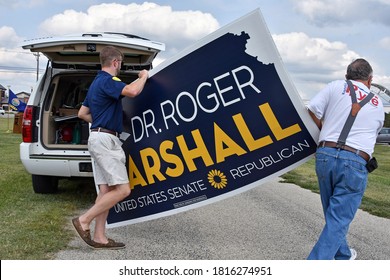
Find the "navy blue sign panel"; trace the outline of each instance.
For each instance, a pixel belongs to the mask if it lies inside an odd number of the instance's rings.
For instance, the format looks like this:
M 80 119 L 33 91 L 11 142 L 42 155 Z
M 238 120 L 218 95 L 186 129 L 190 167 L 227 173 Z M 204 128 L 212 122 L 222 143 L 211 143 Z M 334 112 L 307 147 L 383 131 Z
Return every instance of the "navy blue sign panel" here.
M 271 37 L 258 10 L 207 37 L 171 60 L 165 62 L 152 73 L 141 95 L 134 99 L 123 98 L 124 120 L 124 132 L 130 134 L 123 144 L 126 157 L 132 194 L 109 211 L 108 226 L 119 226 L 169 215 L 217 201 L 249 189 L 290 170 L 307 160 L 316 150 L 316 132 L 300 99 L 285 72 Z

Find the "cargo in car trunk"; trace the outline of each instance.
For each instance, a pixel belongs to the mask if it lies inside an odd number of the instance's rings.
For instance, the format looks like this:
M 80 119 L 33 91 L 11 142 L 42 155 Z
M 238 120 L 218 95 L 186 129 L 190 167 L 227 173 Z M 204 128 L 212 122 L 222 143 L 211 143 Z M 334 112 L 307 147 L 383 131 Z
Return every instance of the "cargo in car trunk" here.
M 81 72 L 77 71 L 72 73 L 57 75 L 52 78 L 49 89 L 43 104 L 42 121 L 41 123 L 42 127 L 41 131 L 42 142 L 47 148 L 58 149 L 87 149 L 87 143 L 89 135 L 89 124 L 77 117 L 78 111 L 84 101 L 90 85 L 98 72 L 94 71 Z M 136 74 L 127 73 L 120 77 L 124 82 L 129 83 L 137 78 Z

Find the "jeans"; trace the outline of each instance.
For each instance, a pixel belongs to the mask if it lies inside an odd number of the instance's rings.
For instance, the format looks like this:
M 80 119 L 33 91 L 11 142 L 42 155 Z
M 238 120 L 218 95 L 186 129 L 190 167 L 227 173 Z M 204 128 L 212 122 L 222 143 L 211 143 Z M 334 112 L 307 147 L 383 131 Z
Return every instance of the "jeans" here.
M 351 152 L 334 148 L 320 147 L 316 153 L 316 169 L 319 185 L 322 205 L 326 223 L 318 240 L 307 259 L 315 260 L 349 259 L 351 254 L 346 237 L 350 225 L 361 203 L 362 198 L 366 188 L 368 171 L 365 166 L 367 162 L 358 155 Z

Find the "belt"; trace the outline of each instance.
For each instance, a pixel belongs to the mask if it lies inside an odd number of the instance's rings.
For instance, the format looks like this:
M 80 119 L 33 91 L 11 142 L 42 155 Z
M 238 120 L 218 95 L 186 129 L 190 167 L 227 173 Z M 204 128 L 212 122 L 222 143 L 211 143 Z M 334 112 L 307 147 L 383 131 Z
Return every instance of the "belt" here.
M 370 158 L 370 156 L 366 153 L 364 151 L 358 150 L 349 146 L 345 145 L 339 146 L 338 145 L 336 142 L 326 141 L 321 141 L 318 146 L 319 147 L 327 147 L 336 148 L 352 152 L 358 155 L 368 162 Z
M 115 131 L 109 130 L 104 128 L 98 127 L 99 128 L 94 128 L 90 130 L 93 132 L 101 132 L 111 134 L 117 137 L 119 137 L 119 133 Z

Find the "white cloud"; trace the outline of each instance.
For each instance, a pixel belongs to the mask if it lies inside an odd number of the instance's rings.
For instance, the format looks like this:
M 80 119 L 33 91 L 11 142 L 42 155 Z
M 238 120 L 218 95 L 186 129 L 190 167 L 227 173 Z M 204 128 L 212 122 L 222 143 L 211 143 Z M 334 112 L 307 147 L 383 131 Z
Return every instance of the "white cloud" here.
M 311 69 L 315 72 L 330 73 L 339 69 L 349 64 L 353 59 L 358 57 L 358 54 L 348 49 L 347 44 L 337 41 L 331 42 L 323 38 L 312 38 L 302 32 L 290 33 L 277 35 L 273 35 L 273 38 L 281 55 L 286 63 L 291 64 L 299 65 L 301 70 L 306 71 L 307 68 Z M 316 64 L 316 68 L 312 66 Z
M 19 45 L 24 39 L 18 36 L 13 28 L 5 26 L 2 27 L 0 27 L 0 40 L 1 44 L 0 51 L 0 65 L 7 65 L 11 67 L 16 67 L 21 66 L 26 67 L 32 67 L 35 65 L 34 60 L 35 60 L 33 54 L 22 50 Z
M 319 91 L 325 84 L 335 79 L 344 79 L 347 65 L 354 59 L 360 56 L 353 51 L 349 50 L 346 44 L 337 41 L 331 42 L 323 38 L 312 38 L 304 33 L 300 32 L 298 33 L 290 33 L 277 35 L 273 35 L 273 38 L 280 54 L 298 90 L 303 98 L 309 98 Z
M 19 45 L 24 39 L 18 36 L 13 28 L 6 26 L 2 26 L 0 29 L 0 62 L 1 84 L 4 86 L 11 86 L 12 90 L 17 83 L 16 92 L 23 90 L 29 90 L 34 85 L 36 77 L 36 65 L 37 67 L 36 59 L 32 53 L 22 50 Z
M 142 4 L 102 4 L 90 6 L 87 10 L 78 11 L 73 9 L 65 10 L 61 13 L 53 15 L 42 22 L 39 36 L 56 35 L 96 31 L 108 31 L 129 33 L 165 43 L 168 50 L 156 56 L 155 65 L 201 38 L 219 28 L 219 22 L 210 14 L 199 11 L 186 10 L 174 10 L 170 7 L 146 2 Z M 343 79 L 348 64 L 355 58 L 359 57 L 358 53 L 350 50 L 348 45 L 339 41 L 315 37 L 310 37 L 307 33 L 297 32 L 276 35 L 272 35 L 288 71 L 302 97 L 309 98 L 319 91 L 328 82 L 335 79 Z M 345 0 L 341 1 L 333 0 L 290 0 L 298 11 L 317 24 L 323 24 L 349 22 L 349 7 L 353 6 L 357 14 L 362 14 L 358 4 L 364 5 L 363 0 Z M 18 45 L 22 40 L 11 27 L 0 27 L 0 65 L 9 65 L 32 68 L 36 67 L 36 58 L 31 54 L 25 55 Z M 375 82 L 390 85 L 390 78 L 385 71 L 381 71 L 380 66 L 373 64 L 375 75 Z M 365 8 L 376 5 L 390 5 L 390 0 L 366 0 Z M 35 73 L 27 73 L 25 78 L 18 78 L 18 85 L 28 81 L 35 82 Z M 390 36 L 382 39 L 380 43 L 383 48 L 390 48 Z M 8 73 L 2 72 L 2 84 L 8 83 Z M 31 0 L 24 3 L 34 3 L 35 0 Z M 41 67 L 45 66 L 41 59 Z M 42 0 L 36 0 L 36 4 Z M 363 14 L 369 14 L 365 10 Z M 16 2 L 22 4 L 21 0 Z M 7 75 L 7 81 L 4 80 Z
M 4 48 L 13 48 L 17 46 L 23 39 L 16 34 L 15 30 L 11 27 L 6 26 L 2 26 L 1 28 L 0 26 L 0 37 L 1 47 Z
M 319 26 L 335 26 L 341 24 L 347 24 L 360 23 L 363 21 L 367 21 L 384 24 L 385 25 L 390 25 L 390 20 L 389 16 L 390 12 L 390 0 L 291 0 L 294 6 L 296 11 L 306 16 L 309 21 Z
M 34 86 L 36 79 L 36 73 L 37 61 L 33 54 L 28 52 L 22 52 L 19 48 L 9 49 L 0 48 L 0 65 L 1 83 L 4 87 L 10 85 L 11 87 L 16 93 L 20 91 L 28 91 Z
M 73 10 L 67 10 L 60 14 L 57 14 L 46 20 L 40 25 L 40 30 L 43 35 L 56 35 L 85 32 L 98 31 L 113 31 L 133 34 L 157 41 L 160 41 L 167 44 L 167 50 L 171 52 L 185 47 L 192 42 L 199 39 L 217 29 L 219 25 L 216 19 L 210 14 L 197 11 L 174 11 L 170 6 L 162 6 L 152 3 L 145 2 L 139 5 L 134 3 L 126 5 L 113 3 L 96 5 L 92 6 L 85 12 L 80 12 Z
M 297 33 L 292 33 L 273 35 L 273 38 L 284 63 L 298 91 L 303 99 L 310 99 L 328 83 L 333 80 L 345 78 L 346 68 L 354 59 L 361 57 L 359 54 L 349 49 L 346 44 L 338 41 L 332 41 L 322 38 L 313 38 L 304 33 L 301 32 Z M 367 58 L 374 69 L 374 82 L 384 86 L 389 87 L 390 83 L 390 76 L 384 75 L 385 72 L 381 66 Z M 390 48 L 390 37 L 381 40 L 383 44 Z
M 167 51 L 157 56 L 154 66 L 178 51 L 219 28 L 219 22 L 210 14 L 199 11 L 176 11 L 169 7 L 146 2 L 142 4 L 132 4 L 124 5 L 115 3 L 95 5 L 89 7 L 86 12 L 69 9 L 44 20 L 40 26 L 40 36 L 69 34 L 95 31 L 107 31 L 129 33 L 165 43 Z M 0 65 L 16 67 L 9 71 L 1 67 L 1 83 L 13 86 L 17 83 L 18 87 L 17 91 L 27 87 L 29 89 L 35 82 L 35 74 L 33 70 L 36 66 L 36 58 L 30 53 L 22 50 L 19 46 L 23 39 L 17 35 L 14 29 L 10 27 L 0 27 Z M 28 5 L 37 5 L 43 1 L 39 0 L 24 1 L 20 0 L 13 3 L 13 5 L 23 4 Z M 44 67 L 43 57 L 41 57 L 41 68 Z

